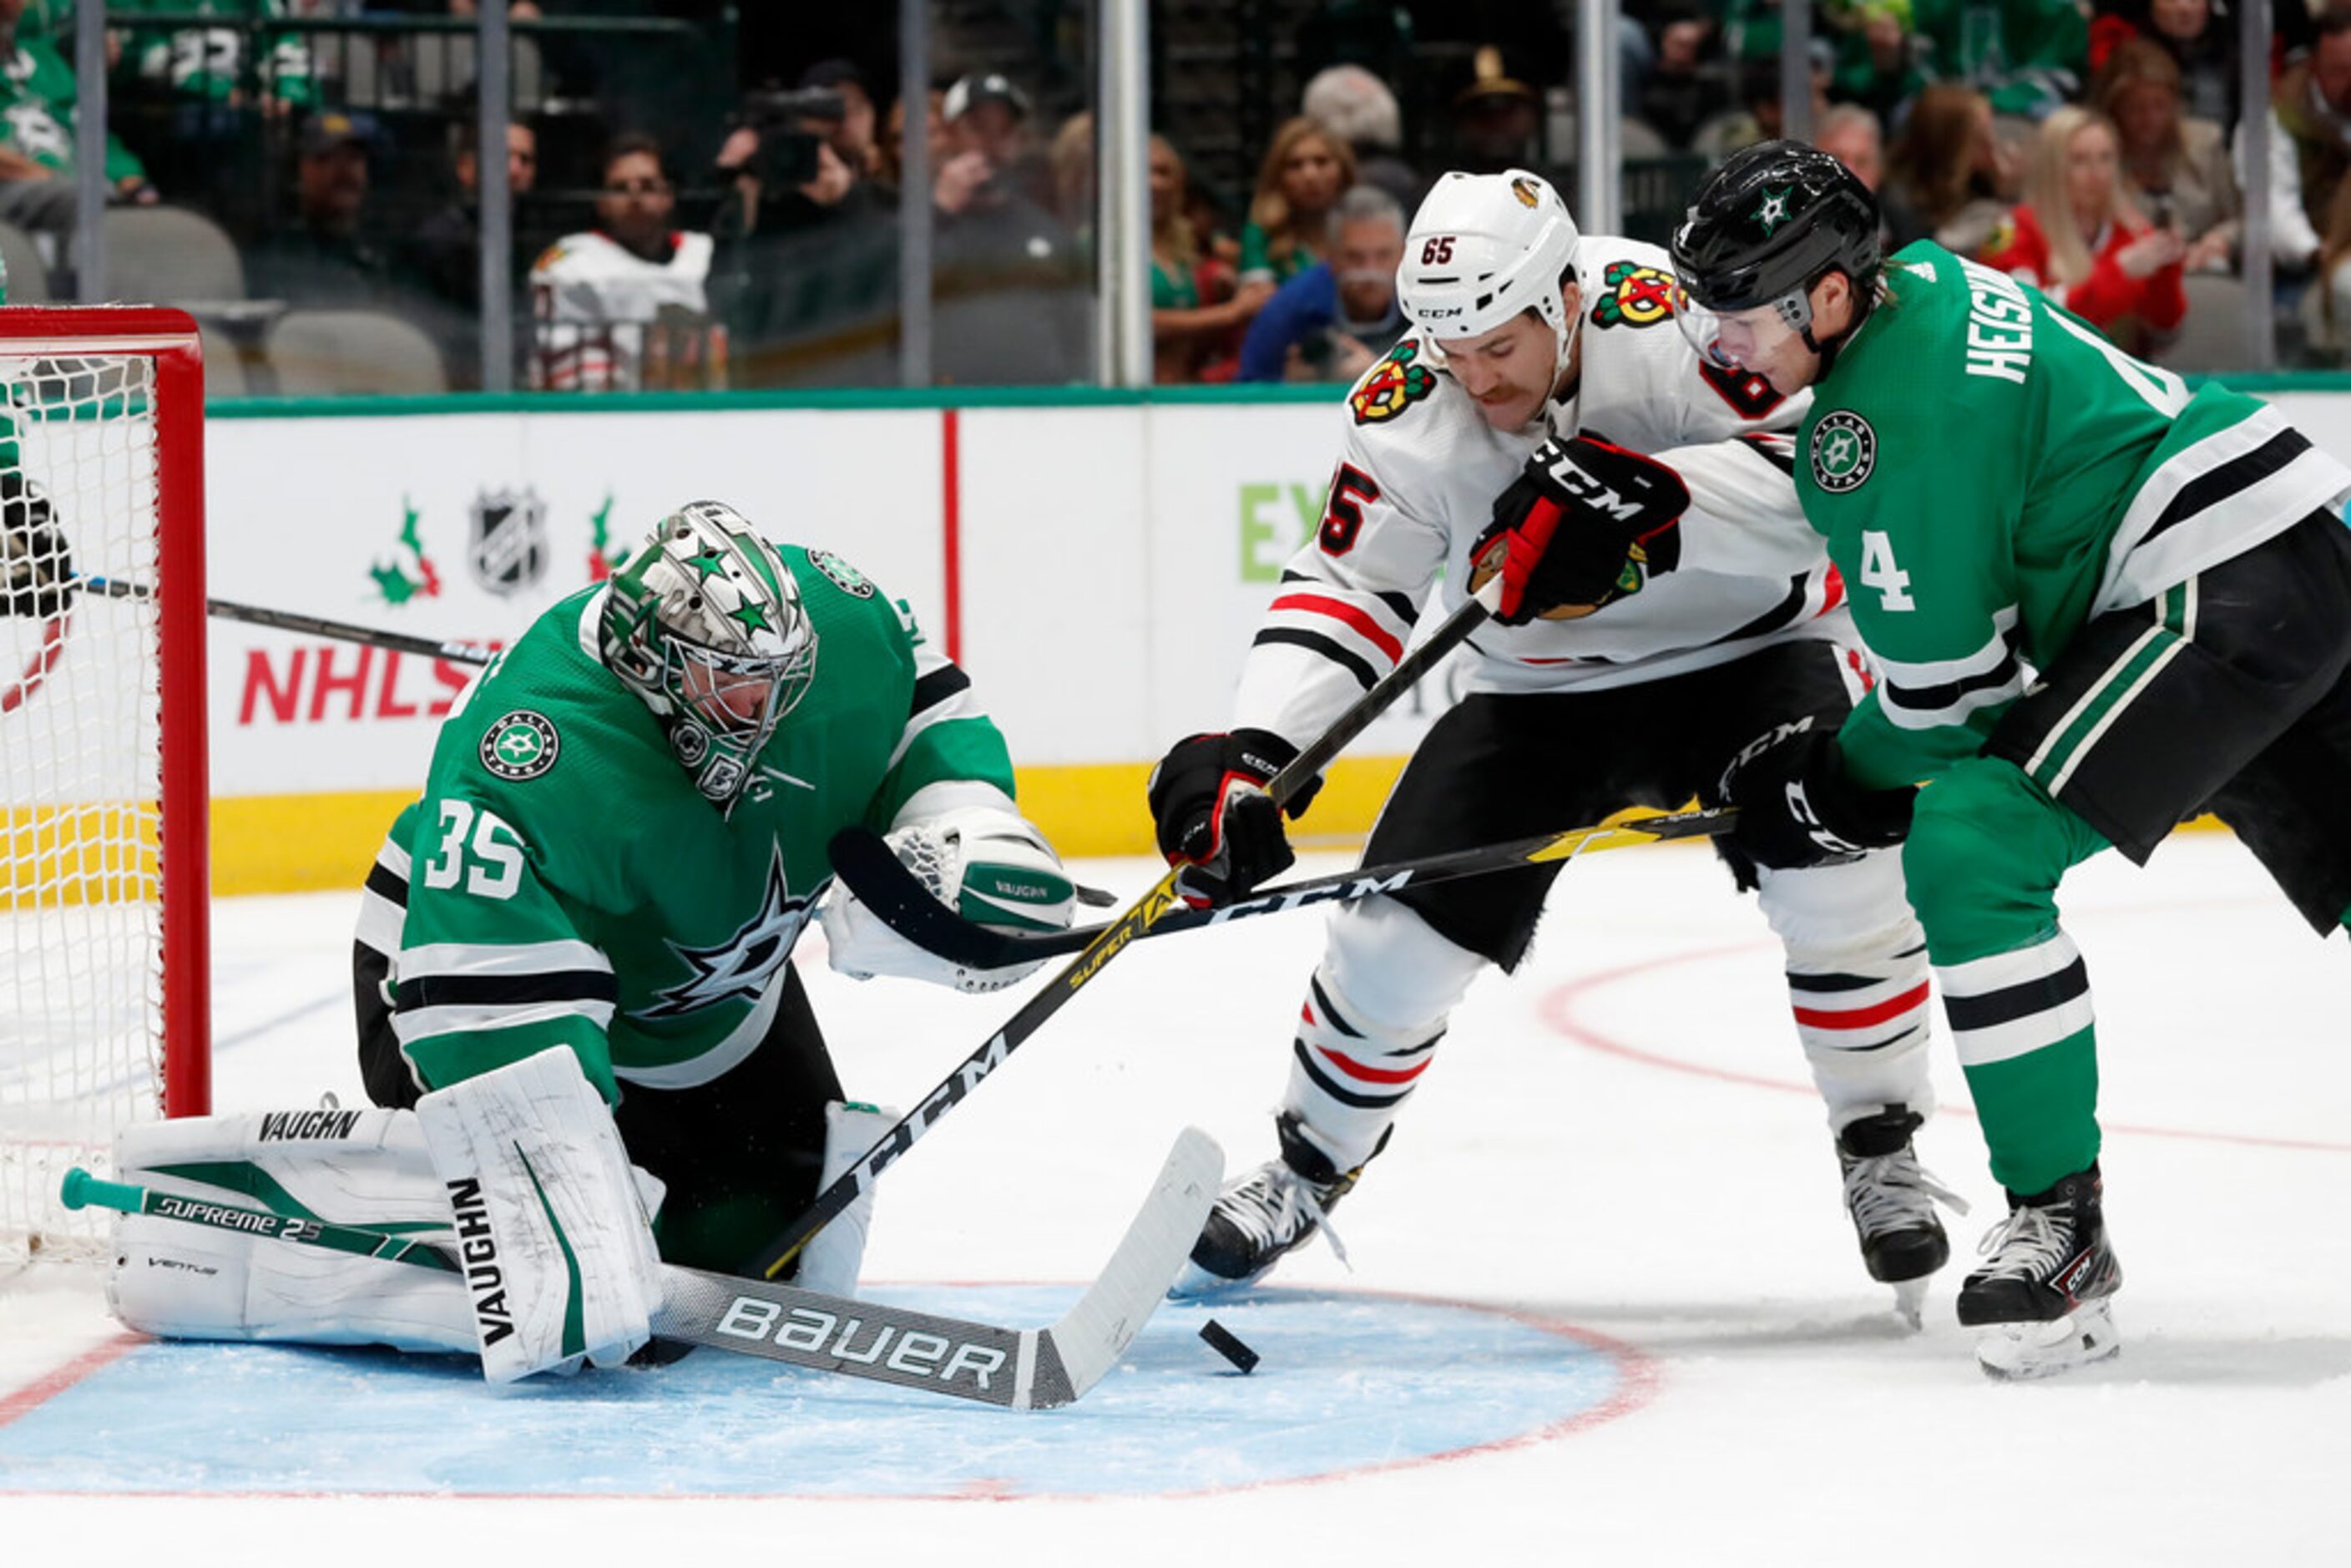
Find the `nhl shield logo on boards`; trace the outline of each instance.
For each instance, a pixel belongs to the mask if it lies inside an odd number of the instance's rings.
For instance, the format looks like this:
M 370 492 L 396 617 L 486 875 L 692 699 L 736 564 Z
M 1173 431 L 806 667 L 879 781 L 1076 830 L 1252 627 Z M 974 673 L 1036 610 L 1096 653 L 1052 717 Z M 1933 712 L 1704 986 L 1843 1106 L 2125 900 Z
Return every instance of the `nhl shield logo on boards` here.
M 518 493 L 511 490 L 484 491 L 476 497 L 471 507 L 469 563 L 475 581 L 486 591 L 503 598 L 539 581 L 545 575 L 548 558 L 547 507 L 535 492 L 527 487 Z
M 517 710 L 503 716 L 486 730 L 478 750 L 482 765 L 496 777 L 512 781 L 527 780 L 545 775 L 555 764 L 560 747 L 556 728 L 545 716 L 532 710 Z
M 1840 410 L 1823 416 L 1813 427 L 1810 446 L 1810 463 L 1813 480 L 1822 490 L 1834 494 L 1848 493 L 1867 479 L 1874 468 L 1876 444 L 1874 430 L 1865 419 L 1849 411 Z

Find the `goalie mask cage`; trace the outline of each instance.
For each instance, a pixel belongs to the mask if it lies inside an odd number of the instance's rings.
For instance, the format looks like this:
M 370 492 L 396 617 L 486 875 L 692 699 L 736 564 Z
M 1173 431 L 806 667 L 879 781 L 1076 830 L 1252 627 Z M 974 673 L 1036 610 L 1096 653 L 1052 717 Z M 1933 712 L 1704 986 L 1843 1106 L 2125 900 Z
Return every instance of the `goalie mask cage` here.
M 32 1258 L 101 1256 L 106 1230 L 98 1210 L 69 1214 L 57 1198 L 63 1172 L 77 1164 L 107 1170 L 112 1135 L 125 1123 L 209 1110 L 208 916 L 202 369 L 195 323 L 175 309 L 0 308 L 0 1280 Z M 127 594 L 72 591 L 75 573 L 137 587 Z

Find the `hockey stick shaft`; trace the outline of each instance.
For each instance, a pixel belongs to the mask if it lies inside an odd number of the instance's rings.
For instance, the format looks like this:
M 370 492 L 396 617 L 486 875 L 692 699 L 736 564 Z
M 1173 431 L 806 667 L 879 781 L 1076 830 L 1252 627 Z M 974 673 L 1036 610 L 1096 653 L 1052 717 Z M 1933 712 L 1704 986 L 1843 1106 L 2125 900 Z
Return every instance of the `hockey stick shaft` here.
M 1151 1194 L 1101 1276 L 1061 1322 L 1044 1330 L 1012 1330 L 675 1266 L 664 1268 L 664 1302 L 652 1327 L 660 1337 L 1013 1408 L 1051 1408 L 1075 1401 L 1115 1363 L 1173 1282 L 1216 1195 L 1222 1155 L 1205 1134 L 1188 1128 L 1170 1153 Z M 99 1207 L 460 1275 L 465 1266 L 449 1250 L 433 1243 L 379 1231 L 188 1197 L 99 1178 L 77 1166 L 62 1180 L 61 1200 L 68 1209 Z
M 752 1265 L 752 1271 L 772 1281 L 778 1276 L 810 1238 L 847 1208 L 943 1116 L 964 1099 L 1108 965 L 1125 946 L 1186 904 L 1175 889 L 1179 868 L 1171 867 L 1155 886 L 1101 931 L 1092 942 L 835 1181 L 820 1192 L 810 1206 Z M 1278 804 L 1293 798 L 1335 754 L 1487 620 L 1499 599 L 1502 580 L 1499 573 L 1340 716 L 1268 784 L 1267 791 Z
M 296 632 L 330 638 L 466 664 L 484 664 L 495 654 L 495 648 L 471 642 L 440 640 L 210 598 L 205 608 L 212 616 Z M 75 580 L 83 590 L 110 597 L 146 601 L 153 598 L 154 591 L 147 585 L 86 574 Z
M 1562 861 L 1595 851 L 1720 834 L 1736 822 L 1736 808 L 1719 808 L 1642 817 L 1305 879 L 1212 908 L 1183 908 L 1168 913 L 1144 936 L 1153 938 L 1261 915 L 1393 894 L 1404 889 Z M 935 956 L 969 968 L 988 969 L 1034 963 L 1082 949 L 1110 928 L 1101 925 L 1034 935 L 1002 931 L 967 920 L 935 896 L 876 834 L 853 827 L 836 836 L 831 847 L 833 869 L 852 894 L 898 934 Z

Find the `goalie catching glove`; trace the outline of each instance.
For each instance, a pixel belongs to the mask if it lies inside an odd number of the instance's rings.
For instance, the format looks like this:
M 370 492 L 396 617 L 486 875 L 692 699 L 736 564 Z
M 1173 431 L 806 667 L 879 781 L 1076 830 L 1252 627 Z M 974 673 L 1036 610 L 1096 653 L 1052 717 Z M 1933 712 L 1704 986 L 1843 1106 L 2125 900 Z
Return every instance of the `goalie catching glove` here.
M 1012 810 L 994 807 L 968 806 L 901 822 L 883 840 L 933 894 L 964 918 L 991 929 L 1018 934 L 1060 931 L 1072 924 L 1076 888 L 1040 830 Z M 831 967 L 856 979 L 883 975 L 944 983 L 968 993 L 987 993 L 1011 986 L 1040 967 L 1043 960 L 996 969 L 971 968 L 936 956 L 901 936 L 841 883 L 836 883 L 821 911 Z
M 1490 523 L 1471 548 L 1473 592 L 1499 572 L 1506 583 L 1495 618 L 1505 625 L 1580 617 L 1640 588 L 1643 573 L 1671 571 L 1679 559 L 1678 521 L 1690 504 L 1688 490 L 1678 475 L 1662 464 L 1601 441 L 1581 436 L 1546 442 L 1531 455 L 1520 475 L 1496 500 Z
M 1809 716 L 1794 725 L 1780 727 L 1747 746 L 1725 772 L 1720 786 L 1726 800 L 1740 810 L 1731 840 L 1764 866 L 1789 869 L 1849 862 L 1865 851 L 1893 846 L 1907 838 L 1913 814 L 1916 789 L 1874 789 L 1855 783 L 1846 773 L 1834 730 L 1815 729 Z
M 1209 907 L 1240 897 L 1294 864 L 1295 856 L 1266 785 L 1299 754 L 1298 748 L 1270 731 L 1247 728 L 1191 736 L 1176 744 L 1155 768 L 1146 789 L 1159 850 L 1170 864 L 1182 868 L 1176 888 L 1192 907 Z M 1301 815 L 1322 783 L 1316 778 L 1292 798 L 1285 810 L 1292 820 Z
M 16 471 L 0 471 L 0 614 L 46 620 L 70 607 L 76 585 L 74 568 L 65 538 L 56 528 L 47 498 Z

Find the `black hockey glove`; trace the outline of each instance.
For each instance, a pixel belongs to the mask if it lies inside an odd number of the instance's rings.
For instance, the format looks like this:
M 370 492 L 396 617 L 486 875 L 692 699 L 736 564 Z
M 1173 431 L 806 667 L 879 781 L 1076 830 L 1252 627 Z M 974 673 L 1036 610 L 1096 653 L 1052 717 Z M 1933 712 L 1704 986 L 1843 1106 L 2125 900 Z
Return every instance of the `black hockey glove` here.
M 1688 505 L 1688 491 L 1678 475 L 1662 464 L 1590 437 L 1547 441 L 1531 455 L 1520 476 L 1496 500 L 1490 523 L 1472 547 L 1473 591 L 1499 570 L 1506 581 L 1496 620 L 1519 626 L 1537 618 L 1572 620 L 1640 589 L 1643 572 L 1670 571 L 1678 561 L 1677 522 Z
M 1785 869 L 1846 863 L 1865 851 L 1900 843 L 1909 830 L 1917 789 L 1871 789 L 1855 785 L 1846 775 L 1834 729 L 1816 729 L 1810 716 L 1792 727 L 1782 727 L 1751 743 L 1727 769 L 1720 785 L 1726 800 L 1740 809 L 1731 840 L 1763 866 Z
M 1281 816 L 1263 787 L 1298 754 L 1298 748 L 1270 731 L 1245 728 L 1232 732 L 1193 735 L 1177 743 L 1154 769 L 1146 790 L 1160 851 L 1170 863 L 1183 868 L 1176 889 L 1194 907 L 1208 907 L 1242 896 L 1290 866 L 1296 859 L 1282 830 Z M 1298 818 L 1321 786 L 1320 779 L 1311 781 L 1289 802 L 1288 816 Z
M 16 472 L 0 473 L 0 614 L 47 620 L 69 607 L 77 587 L 74 569 L 64 536 L 55 527 L 47 498 Z

